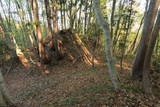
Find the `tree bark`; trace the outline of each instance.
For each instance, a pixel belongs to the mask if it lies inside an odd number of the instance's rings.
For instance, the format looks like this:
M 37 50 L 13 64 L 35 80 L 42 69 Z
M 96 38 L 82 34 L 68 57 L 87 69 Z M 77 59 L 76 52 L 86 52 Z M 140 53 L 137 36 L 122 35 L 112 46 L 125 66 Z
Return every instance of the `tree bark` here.
M 160 11 L 159 11 L 155 26 L 154 27 L 153 31 L 148 44 L 145 45 L 148 45 L 147 48 L 148 46 L 147 51 L 145 57 L 143 69 L 143 86 L 145 93 L 150 94 L 152 93 L 152 89 L 150 80 L 149 79 L 149 75 L 151 62 L 151 58 L 156 42 L 157 38 L 159 34 L 160 28 Z
M 53 0 L 51 1 L 52 3 L 52 15 L 53 19 L 52 23 L 53 25 L 53 29 L 54 33 L 58 32 L 58 27 L 57 14 L 57 0 Z
M 106 58 L 108 66 L 108 70 L 110 77 L 115 89 L 118 89 L 119 85 L 118 87 L 118 82 L 116 73 L 116 69 L 114 63 L 112 55 L 112 47 L 111 36 L 109 26 L 110 25 L 106 22 L 105 22 L 104 18 L 102 16 L 99 4 L 99 0 L 93 0 L 93 3 L 96 16 L 98 22 L 102 27 L 104 33 L 105 47 Z
M 142 33 L 142 37 L 140 41 L 137 53 L 133 64 L 132 71 L 132 76 L 135 77 L 141 77 L 142 75 L 143 68 L 145 57 L 147 46 L 148 40 L 151 35 L 151 34 L 153 27 L 156 16 L 156 12 L 157 13 L 160 1 L 158 0 L 151 0 L 150 3 L 148 12 L 147 12 L 145 17 L 144 22 Z
M 113 36 L 113 32 L 114 20 L 115 6 L 116 8 L 115 4 L 116 6 L 116 0 L 113 0 L 112 7 L 111 20 L 110 18 L 111 22 L 111 39 Z
M 53 39 L 54 32 L 53 32 L 52 28 L 51 24 L 52 26 L 51 21 L 51 11 L 49 3 L 49 0 L 44 0 L 45 4 L 46 13 L 48 26 L 48 36 L 52 39 Z M 49 43 L 51 49 L 53 46 L 53 40 L 51 40 L 50 45 Z
M 45 48 L 43 42 L 42 31 L 41 30 L 39 18 L 38 9 L 38 5 L 37 0 L 31 0 L 32 9 L 33 11 L 34 25 L 36 31 L 37 37 L 38 35 L 38 39 L 39 43 L 38 41 L 38 47 L 40 59 L 41 63 L 44 63 L 46 61 L 46 57 Z
M 2 75 L 2 71 L 0 67 L 0 107 L 16 107 L 11 100 L 10 96 L 8 94 L 7 90 L 5 86 L 4 80 Z

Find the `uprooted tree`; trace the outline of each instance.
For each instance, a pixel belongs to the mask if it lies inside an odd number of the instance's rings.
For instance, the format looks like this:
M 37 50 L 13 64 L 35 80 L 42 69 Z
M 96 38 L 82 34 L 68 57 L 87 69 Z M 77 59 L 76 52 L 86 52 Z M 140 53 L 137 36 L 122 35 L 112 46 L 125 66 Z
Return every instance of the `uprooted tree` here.
M 93 56 L 91 52 L 87 47 L 82 41 L 80 37 L 75 33 L 74 33 L 69 29 L 65 30 L 62 30 L 55 34 L 54 39 L 56 39 L 57 43 L 56 42 L 57 46 L 57 52 L 54 45 L 51 47 L 49 45 L 50 41 L 54 41 L 52 42 L 56 41 L 50 38 L 46 38 L 44 42 L 45 46 L 47 50 L 48 56 L 49 56 L 48 59 L 49 60 L 51 61 L 56 59 L 57 60 L 64 59 L 68 59 L 66 60 L 73 62 L 71 63 L 76 63 L 77 61 L 81 61 L 85 63 L 86 64 L 91 65 L 94 63 L 92 62 L 97 63 L 99 62 L 95 59 L 93 61 Z M 57 54 L 58 51 L 58 56 Z

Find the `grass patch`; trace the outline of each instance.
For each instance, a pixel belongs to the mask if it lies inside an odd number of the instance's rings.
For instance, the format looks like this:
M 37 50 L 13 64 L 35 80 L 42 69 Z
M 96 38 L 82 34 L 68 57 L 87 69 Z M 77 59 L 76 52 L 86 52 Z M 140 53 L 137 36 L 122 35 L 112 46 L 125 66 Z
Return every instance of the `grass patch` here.
M 113 86 L 109 85 L 104 85 L 96 84 L 92 84 L 87 87 L 83 88 L 80 90 L 80 94 L 83 94 L 91 92 L 94 93 L 101 93 L 107 90 L 113 90 L 114 89 Z
M 62 105 L 71 107 L 72 106 L 76 107 L 74 106 L 78 103 L 79 99 L 75 97 L 69 97 L 65 99 L 61 102 Z
M 144 93 L 143 90 L 135 86 L 130 85 L 126 85 L 122 84 L 121 87 L 121 88 L 131 90 L 138 93 Z

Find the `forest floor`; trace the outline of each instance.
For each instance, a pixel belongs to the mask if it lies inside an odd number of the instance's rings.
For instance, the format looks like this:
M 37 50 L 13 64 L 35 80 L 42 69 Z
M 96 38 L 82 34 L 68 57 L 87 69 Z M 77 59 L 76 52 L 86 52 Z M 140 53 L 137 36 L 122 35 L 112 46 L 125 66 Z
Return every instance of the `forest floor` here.
M 131 79 L 130 65 L 126 64 L 123 71 L 119 71 L 120 89 L 118 92 L 114 91 L 114 90 L 108 75 L 105 63 L 102 63 L 94 67 L 88 66 L 80 62 L 74 64 L 63 61 L 57 65 L 47 67 L 49 71 L 48 73 L 43 72 L 39 70 L 39 68 L 26 69 L 20 64 L 15 67 L 8 73 L 4 73 L 4 77 L 10 94 L 13 100 L 18 107 L 160 107 L 160 96 L 158 93 L 159 91 L 156 87 L 154 91 L 156 96 L 145 96 L 141 88 L 141 82 Z M 156 80 L 156 84 L 160 83 L 160 80 Z M 120 70 L 118 63 L 116 68 Z

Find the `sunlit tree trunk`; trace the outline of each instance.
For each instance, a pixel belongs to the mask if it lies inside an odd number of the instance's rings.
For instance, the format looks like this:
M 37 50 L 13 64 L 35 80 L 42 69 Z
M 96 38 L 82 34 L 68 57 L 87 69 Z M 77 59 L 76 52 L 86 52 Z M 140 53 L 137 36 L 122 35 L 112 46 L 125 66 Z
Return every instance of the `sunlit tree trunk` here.
M 29 3 L 29 0 L 26 0 L 26 4 L 28 9 L 27 8 L 29 16 L 31 22 L 33 22 L 32 13 L 31 11 L 32 9 Z M 36 31 L 32 31 L 32 36 L 34 37 L 34 41 L 36 44 L 37 47 L 37 38 L 35 32 Z M 33 38 L 31 37 L 30 35 L 31 39 Z
M 102 27 L 104 34 L 105 44 L 105 48 L 106 58 L 108 66 L 108 70 L 110 77 L 115 89 L 118 89 L 119 85 L 118 87 L 118 82 L 116 73 L 116 69 L 114 63 L 112 53 L 112 47 L 111 36 L 110 31 L 109 24 L 105 22 L 104 18 L 102 16 L 99 4 L 99 0 L 93 0 L 94 8 L 96 15 L 97 20 L 98 22 Z
M 4 28 L 5 30 L 4 22 L 2 17 L 0 13 L 0 31 L 2 34 L 2 40 L 5 40 L 6 38 Z
M 38 42 L 39 40 L 38 44 L 38 48 L 39 52 L 40 60 L 42 63 L 46 61 L 45 46 L 44 48 L 42 33 L 40 25 L 39 17 L 38 10 L 38 5 L 37 0 L 31 0 L 31 2 L 33 13 L 34 25 L 36 32 L 36 33 L 38 37 Z
M 58 32 L 58 25 L 57 14 L 58 16 L 57 9 L 57 0 L 53 0 L 51 1 L 52 3 L 52 14 L 53 20 L 52 21 L 53 29 L 54 33 Z

